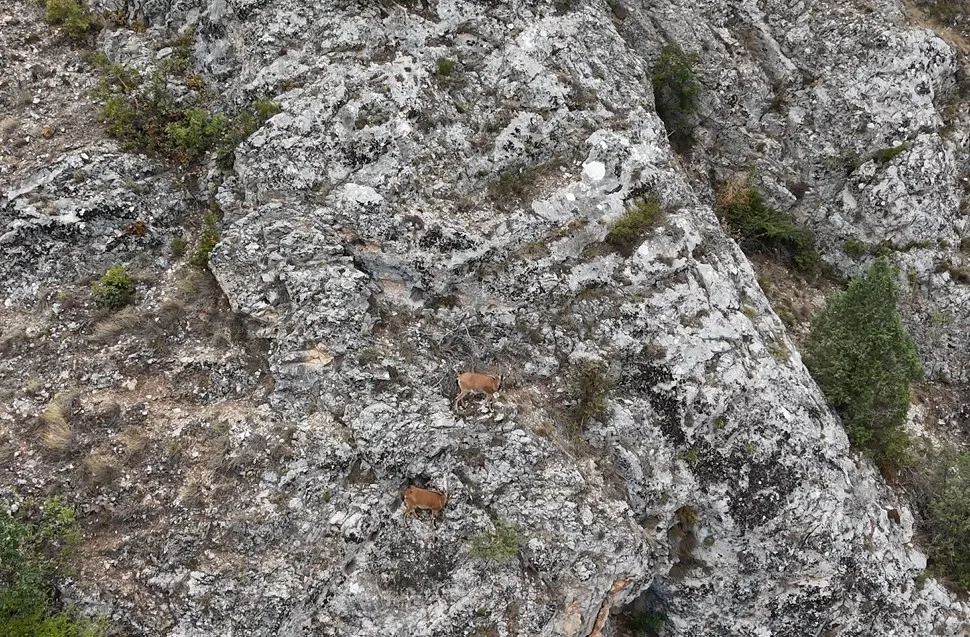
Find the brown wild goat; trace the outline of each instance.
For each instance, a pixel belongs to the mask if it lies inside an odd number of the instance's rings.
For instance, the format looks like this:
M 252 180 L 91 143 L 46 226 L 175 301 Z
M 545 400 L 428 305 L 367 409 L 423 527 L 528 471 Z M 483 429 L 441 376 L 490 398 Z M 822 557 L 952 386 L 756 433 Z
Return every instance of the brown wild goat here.
M 504 375 L 496 376 L 471 372 L 466 372 L 459 375 L 457 380 L 459 391 L 454 403 L 456 409 L 461 401 L 470 394 L 483 394 L 487 396 L 491 399 L 495 393 L 501 388 Z
M 429 509 L 432 513 L 432 526 L 435 526 L 438 515 L 449 499 L 446 493 L 421 488 L 414 486 L 410 486 L 403 492 L 403 499 L 406 506 L 403 516 L 405 518 L 409 515 L 413 515 L 417 509 Z

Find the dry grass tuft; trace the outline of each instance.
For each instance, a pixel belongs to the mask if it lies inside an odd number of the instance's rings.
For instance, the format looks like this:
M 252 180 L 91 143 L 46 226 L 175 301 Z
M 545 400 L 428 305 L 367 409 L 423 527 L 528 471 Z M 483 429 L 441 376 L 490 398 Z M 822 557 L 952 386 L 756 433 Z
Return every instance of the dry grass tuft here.
M 117 472 L 118 466 L 115 458 L 109 454 L 97 452 L 91 452 L 82 460 L 82 465 L 88 477 L 96 484 L 102 484 L 110 480 Z
M 103 343 L 114 340 L 120 335 L 133 333 L 139 331 L 145 324 L 146 318 L 133 307 L 128 307 L 98 322 L 95 326 L 91 337 L 94 341 Z
M 189 507 L 193 507 L 199 504 L 202 499 L 202 489 L 199 480 L 195 478 L 189 478 L 180 488 L 178 494 L 178 501 L 184 506 Z
M 74 430 L 70 422 L 70 418 L 73 414 L 77 395 L 71 392 L 59 392 L 50 403 L 40 414 L 40 420 L 43 426 L 40 436 L 40 444 L 49 451 L 62 452 L 68 451 L 74 443 Z
M 68 425 L 68 413 L 61 403 L 54 400 L 41 412 L 40 417 L 41 421 L 47 426 L 56 425 Z
M 130 455 L 134 455 L 144 450 L 150 442 L 150 438 L 141 428 L 135 427 L 129 427 L 118 434 L 119 441 L 124 445 L 126 453 Z
M 65 452 L 70 449 L 74 442 L 74 431 L 70 424 L 65 420 L 56 420 L 52 418 L 49 422 L 45 417 L 44 419 L 47 423 L 40 435 L 40 442 L 43 447 L 50 451 L 61 452 Z
M 735 176 L 724 184 L 717 195 L 717 203 L 719 207 L 728 207 L 737 204 L 748 204 L 752 190 L 749 185 L 747 173 L 742 173 Z

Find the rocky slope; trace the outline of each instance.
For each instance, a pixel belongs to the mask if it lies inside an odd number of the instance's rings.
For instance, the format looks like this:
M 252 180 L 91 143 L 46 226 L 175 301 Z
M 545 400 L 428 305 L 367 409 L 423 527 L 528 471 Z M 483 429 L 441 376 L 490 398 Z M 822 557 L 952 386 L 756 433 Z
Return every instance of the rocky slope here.
M 283 109 L 238 149 L 230 175 L 212 165 L 195 176 L 121 149 L 89 127 L 74 130 L 60 157 L 3 156 L 0 241 L 7 266 L 2 272 L 3 486 L 10 498 L 67 491 L 85 514 L 89 542 L 71 596 L 136 635 L 607 635 L 624 607 L 665 613 L 669 635 L 967 635 L 970 610 L 933 580 L 917 581 L 926 561 L 913 543 L 913 516 L 865 460 L 854 455 L 748 263 L 711 211 L 716 186 L 752 165 L 766 194 L 814 229 L 826 259 L 849 274 L 864 260 L 846 255 L 844 240 L 893 243 L 911 289 L 905 307 L 928 370 L 956 397 L 966 366 L 961 200 L 968 130 L 957 107 L 958 60 L 953 48 L 891 3 L 558 2 L 304 3 L 274 1 L 123 5 L 149 29 L 105 31 L 97 42 L 117 62 L 150 69 L 168 28 L 195 27 L 194 65 L 229 105 L 270 95 Z M 649 68 L 668 39 L 699 53 L 705 117 L 695 152 L 675 157 L 653 105 Z M 167 251 L 170 239 L 194 230 L 210 198 L 226 215 L 210 265 L 218 286 Z M 572 373 L 604 363 L 610 411 L 578 436 L 567 427 Z M 665 213 L 646 241 L 629 255 L 604 247 L 609 224 L 648 192 L 657 194 Z M 140 281 L 138 306 L 112 318 L 94 309 L 86 288 L 109 264 L 126 263 Z M 455 374 L 469 368 L 506 371 L 508 383 L 495 405 L 452 409 Z M 440 524 L 401 518 L 400 489 L 413 482 L 447 489 L 450 497 Z M 481 539 L 507 523 L 515 527 L 520 549 L 508 563 L 481 558 Z M 32 82 L 29 66 L 66 53 L 50 33 L 16 68 L 21 84 Z M 43 31 L 37 8 L 21 4 L 4 45 Z M 52 440 L 49 420 L 36 417 L 52 401 L 69 414 L 70 439 Z M 906 142 L 906 150 L 883 162 L 868 155 Z

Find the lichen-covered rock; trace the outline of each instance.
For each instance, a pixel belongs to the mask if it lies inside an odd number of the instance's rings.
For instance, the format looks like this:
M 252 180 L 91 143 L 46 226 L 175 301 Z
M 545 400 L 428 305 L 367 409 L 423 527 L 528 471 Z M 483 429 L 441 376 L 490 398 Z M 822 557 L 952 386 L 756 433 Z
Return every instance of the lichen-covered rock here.
M 191 199 L 156 162 L 99 145 L 3 188 L 0 232 L 11 249 L 4 330 L 26 316 L 51 330 L 101 339 L 99 345 L 37 346 L 24 327 L 0 375 L 27 386 L 31 356 L 92 357 L 103 377 L 64 373 L 85 392 L 74 411 L 75 447 L 42 450 L 27 423 L 55 393 L 48 378 L 0 410 L 20 459 L 3 483 L 74 490 L 99 540 L 69 595 L 138 633 L 183 637 L 227 634 L 368 636 L 605 635 L 624 606 L 648 599 L 672 635 L 961 635 L 970 619 L 967 607 L 932 579 L 916 583 L 927 562 L 914 545 L 913 516 L 865 460 L 856 456 L 763 293 L 751 266 L 717 222 L 709 193 L 690 176 L 712 168 L 716 179 L 755 164 L 773 201 L 787 204 L 818 233 L 826 258 L 849 271 L 842 239 L 958 242 L 962 226 L 952 220 L 960 142 L 940 138 L 940 96 L 951 90 L 956 58 L 934 34 L 905 26 L 894 5 L 876 3 L 870 15 L 845 4 L 757 7 L 749 3 L 683 2 L 656 7 L 564 2 L 379 2 L 360 5 L 276 2 L 123 5 L 155 25 L 182 20 L 197 27 L 194 61 L 229 99 L 271 95 L 283 108 L 235 151 L 234 176 L 222 180 L 214 165 L 198 181 L 222 206 L 226 218 L 208 264 L 239 325 L 196 278 L 190 293 L 162 249 Z M 139 248 L 152 265 L 138 309 L 163 328 L 88 331 L 80 316 L 22 309 L 56 276 L 73 282 L 112 261 L 135 260 Z M 650 65 L 667 37 L 701 55 L 707 115 L 690 164 L 673 155 L 651 99 Z M 635 200 L 654 193 L 664 211 L 629 254 L 604 241 L 611 225 Z M 452 406 L 457 371 L 503 372 L 506 383 L 494 402 Z M 601 370 L 608 409 L 580 419 L 570 371 L 585 364 Z M 445 490 L 449 498 L 436 528 L 425 511 L 403 520 L 400 491 L 409 484 Z M 155 26 L 146 34 L 103 33 L 100 41 L 134 60 L 150 58 Z M 924 355 L 934 366 L 956 365 L 963 336 L 947 328 Z M 100 482 L 87 453 L 117 457 L 117 479 Z M 843 154 L 898 147 L 904 148 L 846 169 Z M 145 244 L 118 229 L 139 218 L 154 229 Z M 944 293 L 934 304 L 958 303 L 960 289 L 932 273 Z M 939 243 L 906 253 L 929 270 Z M 86 161 L 95 169 L 79 187 L 68 176 Z M 811 188 L 801 200 L 787 189 L 786 180 L 804 180 Z M 510 529 L 514 542 L 494 545 L 496 529 Z M 45 473 L 45 457 L 61 464 L 56 478 Z M 168 344 L 150 355 L 148 341 Z

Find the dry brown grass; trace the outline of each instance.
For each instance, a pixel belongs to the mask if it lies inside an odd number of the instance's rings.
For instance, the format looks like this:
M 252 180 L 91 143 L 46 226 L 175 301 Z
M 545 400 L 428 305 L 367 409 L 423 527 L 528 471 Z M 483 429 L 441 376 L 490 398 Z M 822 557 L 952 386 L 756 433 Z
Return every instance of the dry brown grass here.
M 95 452 L 91 452 L 82 460 L 82 466 L 89 479 L 96 484 L 102 484 L 108 481 L 116 474 L 118 467 L 116 459 L 111 455 L 107 453 Z
M 70 420 L 73 413 L 73 405 L 77 395 L 70 392 L 61 392 L 56 395 L 50 403 L 41 413 L 39 418 L 43 427 L 39 437 L 40 443 L 45 449 L 55 452 L 66 452 L 73 446 L 75 435 Z
M 56 420 L 52 419 L 49 421 L 45 420 L 47 423 L 41 432 L 40 437 L 40 442 L 43 447 L 50 451 L 61 452 L 65 452 L 70 449 L 74 442 L 74 431 L 70 424 L 65 420 Z
M 136 427 L 129 427 L 118 434 L 119 441 L 124 445 L 126 453 L 130 455 L 134 455 L 144 450 L 151 441 L 150 437 L 140 428 Z
M 962 55 L 970 54 L 970 42 L 960 31 L 938 23 L 933 18 L 922 11 L 915 3 L 910 0 L 906 0 L 904 3 L 906 15 L 911 24 L 931 29 L 943 40 L 956 51 Z
M 128 307 L 98 322 L 94 327 L 91 338 L 94 341 L 103 343 L 117 339 L 120 335 L 136 333 L 145 325 L 146 318 L 133 307 Z
M 740 173 L 733 177 L 723 185 L 717 194 L 717 205 L 720 207 L 726 207 L 735 204 L 747 203 L 752 192 L 749 183 L 747 173 Z
M 198 478 L 188 478 L 179 489 L 178 496 L 178 501 L 184 506 L 189 507 L 193 507 L 199 504 L 202 499 L 202 491 L 201 484 Z

